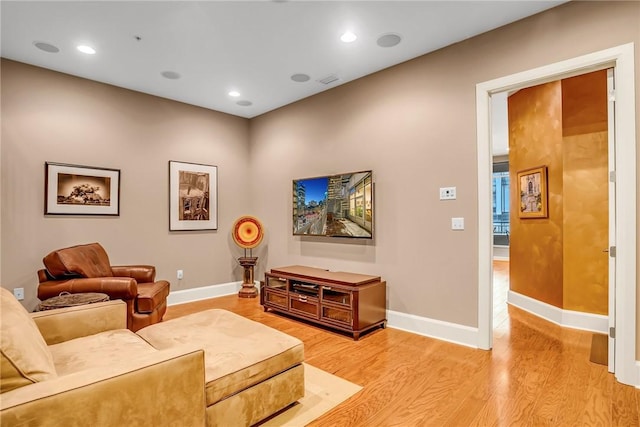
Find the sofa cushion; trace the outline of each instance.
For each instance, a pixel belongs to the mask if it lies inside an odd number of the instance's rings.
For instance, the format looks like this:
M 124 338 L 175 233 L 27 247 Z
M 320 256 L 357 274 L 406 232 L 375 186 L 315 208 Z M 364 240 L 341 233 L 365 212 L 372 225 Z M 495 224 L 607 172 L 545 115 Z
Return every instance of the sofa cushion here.
M 51 345 L 50 349 L 57 372 L 61 376 L 81 371 L 107 367 L 117 363 L 124 362 L 135 357 L 157 352 L 157 350 L 137 335 L 127 329 L 117 329 L 103 332 Z
M 57 375 L 51 354 L 45 341 L 35 323 L 26 310 L 15 298 L 10 291 L 4 288 L 0 288 L 0 351 L 1 355 L 0 366 L 0 392 L 4 392 L 30 384 L 55 378 Z
M 227 397 L 265 380 L 303 362 L 304 356 L 304 346 L 300 340 L 262 324 L 248 319 L 225 310 L 212 309 L 151 325 L 136 332 L 157 349 L 164 349 L 189 343 L 198 343 L 205 351 L 205 373 L 207 406 L 211 405 Z
M 44 257 L 43 262 L 48 272 L 54 277 L 58 278 L 63 276 L 75 274 L 86 278 L 103 277 L 112 277 L 113 275 L 107 253 L 99 243 L 90 243 L 92 244 L 79 245 L 54 251 Z

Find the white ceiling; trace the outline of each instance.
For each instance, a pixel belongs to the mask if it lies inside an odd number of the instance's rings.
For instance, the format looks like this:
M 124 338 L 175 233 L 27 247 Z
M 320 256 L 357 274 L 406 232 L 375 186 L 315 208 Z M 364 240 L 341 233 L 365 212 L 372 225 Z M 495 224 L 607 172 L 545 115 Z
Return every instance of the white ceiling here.
M 243 117 L 251 118 L 298 100 L 553 7 L 566 1 L 289 1 L 68 1 L 4 1 L 0 3 L 2 57 Z M 376 42 L 379 36 L 390 33 L 400 34 L 402 41 L 395 47 L 379 47 Z M 353 43 L 342 43 L 339 37 L 347 29 L 359 36 Z M 57 46 L 59 53 L 49 53 L 35 47 L 37 41 Z M 91 45 L 98 52 L 89 56 L 76 50 L 78 44 Z M 296 73 L 308 74 L 311 79 L 300 84 L 289 77 Z M 337 82 L 325 85 L 317 81 L 333 74 L 340 78 Z M 182 78 L 171 80 L 160 75 L 165 71 L 177 72 Z M 232 89 L 241 93 L 237 99 L 227 95 Z M 239 106 L 237 101 L 251 101 L 251 106 Z

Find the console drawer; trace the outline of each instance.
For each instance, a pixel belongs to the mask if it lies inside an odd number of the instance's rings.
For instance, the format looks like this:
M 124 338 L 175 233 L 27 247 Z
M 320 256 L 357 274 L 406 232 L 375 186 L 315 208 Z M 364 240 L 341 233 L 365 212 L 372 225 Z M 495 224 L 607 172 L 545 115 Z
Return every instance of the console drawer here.
M 289 302 L 289 307 L 290 311 L 298 314 L 316 319 L 318 318 L 318 300 L 314 298 L 303 295 L 292 294 L 294 295 L 290 295 Z
M 323 305 L 321 308 L 321 320 L 327 321 L 333 323 L 340 324 L 346 326 L 352 326 L 353 319 L 351 310 L 342 309 Z

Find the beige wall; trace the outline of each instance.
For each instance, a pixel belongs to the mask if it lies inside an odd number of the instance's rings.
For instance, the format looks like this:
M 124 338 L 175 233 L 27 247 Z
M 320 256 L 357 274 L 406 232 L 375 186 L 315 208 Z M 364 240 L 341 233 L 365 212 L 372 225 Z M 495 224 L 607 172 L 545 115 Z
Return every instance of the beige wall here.
M 24 286 L 31 302 L 35 295 L 35 272 L 47 250 L 81 239 L 102 241 L 115 262 L 149 262 L 158 265 L 159 273 L 176 284 L 175 269 L 184 268 L 185 279 L 178 289 L 240 280 L 229 235 L 229 225 L 239 214 L 252 213 L 263 220 L 268 235 L 256 254 L 260 257 L 256 277 L 270 267 L 298 264 L 381 275 L 388 281 L 388 303 L 391 310 L 476 327 L 477 323 L 477 196 L 475 85 L 480 82 L 630 42 L 640 43 L 637 17 L 640 12 L 639 2 L 574 2 L 339 87 L 248 121 L 234 117 L 3 61 L 2 80 L 2 287 Z M 291 234 L 291 179 L 373 168 L 376 194 L 376 238 L 373 242 L 295 238 Z M 43 163 L 47 160 L 122 168 L 123 191 L 121 217 L 108 219 L 43 217 L 42 212 Z M 219 165 L 219 232 L 170 234 L 167 230 L 167 160 L 182 160 Z M 438 187 L 457 186 L 458 200 L 439 202 Z M 450 218 L 465 217 L 465 231 L 450 231 Z M 639 55 L 636 47 L 636 70 L 640 70 Z
M 478 323 L 477 242 L 477 193 L 475 84 L 627 43 L 636 42 L 636 69 L 640 70 L 638 49 L 640 30 L 637 21 L 640 10 L 639 2 L 572 2 L 555 9 L 391 68 L 266 114 L 251 121 L 251 166 L 261 174 L 253 191 L 255 213 L 263 219 L 270 234 L 268 266 L 299 264 L 382 275 L 388 282 L 388 307 L 392 310 L 475 327 Z M 325 241 L 292 237 L 290 181 L 295 178 L 373 168 L 376 196 L 376 240 L 371 243 Z M 457 201 L 440 202 L 437 188 L 442 186 L 457 186 Z M 465 217 L 465 231 L 450 231 L 450 217 Z M 636 71 L 636 88 L 640 85 Z
M 174 290 L 241 280 L 241 271 L 236 269 L 229 234 L 232 221 L 249 210 L 249 196 L 245 190 L 250 182 L 246 169 L 248 154 L 248 121 L 243 119 L 10 61 L 2 60 L 2 73 L 2 217 L 2 287 L 25 287 L 25 306 L 32 308 L 36 303 L 37 271 L 42 265 L 42 258 L 51 250 L 69 245 L 98 241 L 106 248 L 113 264 L 144 263 L 157 265 L 157 277 L 169 279 Z M 121 169 L 120 217 L 88 217 L 44 216 L 43 211 L 45 161 Z M 168 163 L 172 160 L 218 165 L 219 210 L 218 231 L 168 233 Z M 184 269 L 184 278 L 179 284 L 176 278 L 176 269 Z

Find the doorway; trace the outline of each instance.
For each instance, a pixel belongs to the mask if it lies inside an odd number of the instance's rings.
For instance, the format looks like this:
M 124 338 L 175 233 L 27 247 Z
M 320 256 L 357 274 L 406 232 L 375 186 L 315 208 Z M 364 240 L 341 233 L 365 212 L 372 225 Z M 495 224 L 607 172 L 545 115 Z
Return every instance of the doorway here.
M 493 249 L 493 284 L 494 334 L 500 333 L 507 302 L 546 320 L 564 327 L 588 330 L 601 336 L 608 333 L 608 319 L 614 312 L 608 309 L 609 281 L 608 228 L 615 229 L 615 224 L 609 225 L 609 199 L 615 200 L 615 188 L 609 184 L 609 146 L 614 145 L 614 138 L 606 131 L 614 125 L 607 110 L 614 110 L 608 99 L 609 68 L 522 89 L 510 94 L 503 93 L 492 95 L 492 150 L 494 155 L 492 187 Z M 534 195 L 534 174 L 526 174 L 532 169 L 544 169 L 544 194 Z M 510 247 L 504 247 L 504 230 L 513 238 Z M 498 255 L 503 248 L 510 249 L 505 258 Z
M 492 348 L 493 336 L 492 258 L 491 177 L 492 159 L 490 125 L 490 104 L 492 94 L 515 90 L 610 67 L 614 69 L 616 84 L 616 113 L 614 121 L 616 161 L 615 166 L 617 193 L 626 197 L 616 197 L 615 216 L 616 229 L 614 237 L 618 255 L 614 258 L 616 290 L 612 297 L 615 302 L 615 377 L 624 384 L 637 385 L 639 377 L 635 362 L 636 332 L 636 238 L 636 158 L 634 68 L 634 57 L 633 44 L 628 44 L 479 84 L 476 88 L 478 159 L 478 281 L 479 285 L 478 312 L 478 348 L 488 349 Z

